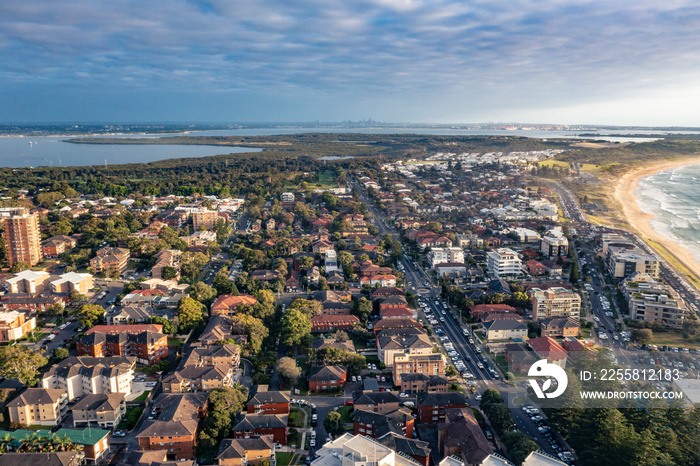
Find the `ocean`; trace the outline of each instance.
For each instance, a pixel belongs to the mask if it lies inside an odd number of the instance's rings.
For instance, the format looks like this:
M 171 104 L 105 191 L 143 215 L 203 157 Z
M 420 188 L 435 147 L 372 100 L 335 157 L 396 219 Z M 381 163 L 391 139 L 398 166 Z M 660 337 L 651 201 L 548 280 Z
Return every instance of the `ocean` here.
M 639 180 L 635 194 L 638 200 L 638 205 L 643 212 L 653 214 L 650 224 L 656 232 L 678 243 L 689 251 L 696 262 L 700 263 L 700 189 L 700 164 L 679 167 L 654 174 Z

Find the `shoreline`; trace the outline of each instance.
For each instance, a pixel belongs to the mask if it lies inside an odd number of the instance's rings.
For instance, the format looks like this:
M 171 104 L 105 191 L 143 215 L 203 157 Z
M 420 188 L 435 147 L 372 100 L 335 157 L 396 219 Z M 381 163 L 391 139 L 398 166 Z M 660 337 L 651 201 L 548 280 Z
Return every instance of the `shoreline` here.
M 663 248 L 665 253 L 681 264 L 694 276 L 695 280 L 700 280 L 700 266 L 687 249 L 677 242 L 661 235 L 652 228 L 650 221 L 654 218 L 653 214 L 645 213 L 640 209 L 635 192 L 640 179 L 654 174 L 683 166 L 694 165 L 700 165 L 700 157 L 695 157 L 638 168 L 626 173 L 619 179 L 614 192 L 615 199 L 621 203 L 625 217 L 632 228 L 642 239 L 647 241 L 652 248 L 656 249 L 655 245 L 649 243 L 650 241 Z M 685 276 L 684 271 L 680 270 L 678 272 Z

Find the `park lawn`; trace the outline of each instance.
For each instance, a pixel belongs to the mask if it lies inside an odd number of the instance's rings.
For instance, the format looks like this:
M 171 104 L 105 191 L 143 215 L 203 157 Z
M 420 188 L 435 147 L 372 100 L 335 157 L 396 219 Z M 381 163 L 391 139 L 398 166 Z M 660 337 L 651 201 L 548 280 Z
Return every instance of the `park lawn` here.
M 352 423 L 352 417 L 353 407 L 351 406 L 341 406 L 338 411 L 341 415 L 341 421 L 343 424 Z
M 591 336 L 591 328 L 585 327 L 581 326 L 583 327 L 580 327 L 580 334 L 579 336 L 581 339 L 588 338 Z
M 289 427 L 304 427 L 304 413 L 299 408 L 293 407 L 290 409 L 289 420 Z
M 335 179 L 334 172 L 327 170 L 328 171 L 323 171 L 319 173 L 319 178 L 318 182 L 309 183 L 310 186 L 323 188 L 325 189 L 338 187 L 338 184 Z
M 665 332 L 653 332 L 651 343 L 661 346 L 683 347 L 692 348 L 700 348 L 700 340 L 698 339 L 688 341 L 684 339 L 680 333 L 672 330 Z
M 128 408 L 124 417 L 120 422 L 118 428 L 120 430 L 130 430 L 134 428 L 145 408 L 139 407 L 131 407 L 133 408 Z
M 149 396 L 150 392 L 150 390 L 147 390 L 143 392 L 143 393 L 133 400 L 135 402 L 145 401 L 148 396 Z
M 275 454 L 276 458 L 276 462 L 277 466 L 286 466 L 290 464 L 293 457 L 294 457 L 295 453 L 293 452 L 276 452 Z

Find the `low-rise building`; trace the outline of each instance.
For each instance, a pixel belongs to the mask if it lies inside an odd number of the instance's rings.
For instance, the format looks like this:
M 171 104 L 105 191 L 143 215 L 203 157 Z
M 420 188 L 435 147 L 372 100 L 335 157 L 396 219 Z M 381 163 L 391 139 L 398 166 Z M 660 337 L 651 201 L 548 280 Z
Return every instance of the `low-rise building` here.
M 132 332 L 127 330 L 119 333 L 105 333 L 97 331 L 86 334 L 76 344 L 78 356 L 106 357 L 115 356 L 134 356 L 139 363 L 150 365 L 156 364 L 167 358 L 168 351 L 167 334 L 148 331 Z M 117 327 L 128 327 L 125 325 Z
M 380 362 L 384 364 L 388 367 L 393 367 L 394 363 L 394 358 L 396 355 L 415 354 L 431 354 L 434 346 L 427 335 L 423 333 L 418 335 L 405 337 L 382 337 L 377 339 L 378 343 L 378 355 Z
M 178 461 L 184 459 L 193 459 L 197 440 L 199 420 L 206 416 L 207 404 L 207 393 L 188 393 L 186 394 L 161 394 L 154 402 L 152 409 L 155 414 L 154 419 L 145 421 L 136 435 L 140 450 L 148 451 L 155 450 L 165 450 L 169 458 Z
M 342 389 L 347 381 L 347 371 L 345 367 L 341 366 L 314 366 L 310 368 L 307 379 L 309 386 L 309 392 L 317 392 Z
M 112 247 L 105 247 L 98 250 L 95 257 L 90 260 L 90 268 L 93 273 L 121 273 L 126 269 L 130 253 L 129 249 Z
M 190 365 L 179 369 L 163 378 L 162 385 L 164 393 L 178 393 L 208 391 L 216 388 L 229 387 L 233 387 L 233 377 L 234 373 L 232 367 L 224 365 L 210 366 L 200 366 Z
M 394 360 L 393 373 L 394 385 L 401 386 L 403 374 L 423 374 L 429 376 L 445 376 L 445 362 L 442 355 L 434 353 L 433 354 L 399 355 L 395 355 Z
M 241 439 L 250 438 L 253 436 L 271 435 L 276 443 L 283 445 L 287 445 L 287 433 L 288 415 L 272 414 L 255 414 L 241 413 L 236 420 L 231 430 L 234 439 Z
M 417 396 L 418 419 L 421 424 L 437 424 L 446 422 L 446 410 L 457 408 L 463 408 L 467 407 L 467 399 L 461 392 L 447 393 L 419 392 Z
M 34 295 L 42 293 L 48 286 L 49 277 L 49 273 L 41 271 L 36 272 L 31 270 L 25 270 L 14 275 L 13 277 L 6 280 L 8 287 L 8 291 L 13 294 L 20 293 L 25 293 Z
M 340 437 L 323 445 L 323 447 L 317 451 L 315 459 L 311 462 L 311 466 L 365 466 L 370 465 L 393 466 L 420 466 L 421 464 L 406 454 L 397 451 L 368 436 L 346 433 Z
M 561 317 L 559 318 L 555 318 L 543 320 L 540 324 L 541 331 L 541 335 L 551 337 L 576 337 L 579 335 L 580 327 L 580 323 L 578 319 L 571 317 Z
M 18 340 L 34 330 L 36 327 L 36 317 L 30 317 L 27 312 L 16 311 L 0 311 L 0 341 L 6 342 Z
M 384 414 L 399 409 L 400 405 L 400 399 L 391 392 L 373 391 L 368 392 L 359 390 L 353 393 L 353 405 L 354 409 L 367 411 Z
M 222 441 L 215 459 L 217 465 L 230 466 L 239 466 L 258 465 L 265 461 L 271 464 L 275 464 L 275 451 L 274 440 L 271 435 L 255 435 L 248 438 L 231 439 L 225 438 Z
M 237 307 L 241 305 L 254 305 L 257 301 L 252 295 L 220 295 L 211 306 L 211 316 L 231 316 L 236 314 Z
M 413 374 L 402 374 L 401 378 L 400 391 L 404 393 L 414 394 L 420 392 L 448 392 L 448 380 L 444 377 L 433 375 L 429 376 L 419 373 L 415 373 Z
M 487 340 L 498 340 L 521 339 L 526 338 L 528 334 L 528 326 L 524 323 L 518 320 L 502 319 L 480 323 L 483 329 Z
M 251 398 L 246 405 L 247 412 L 253 414 L 290 414 L 290 399 L 285 393 L 278 391 L 268 391 L 266 386 L 257 386 L 257 391 Z
M 73 426 L 77 428 L 83 426 L 96 425 L 102 428 L 111 430 L 116 428 L 126 411 L 125 396 L 123 393 L 115 393 L 111 394 L 88 394 L 72 406 L 71 410 L 73 415 Z
M 647 254 L 642 250 L 638 248 L 630 249 L 626 247 L 620 247 L 609 245 L 605 260 L 608 271 L 614 278 L 622 278 L 630 276 L 635 272 L 646 274 L 650 276 L 655 280 L 658 280 L 660 275 L 660 260 L 654 255 Z
M 65 390 L 61 389 L 33 388 L 28 388 L 11 401 L 6 405 L 11 423 L 16 423 L 23 426 L 38 425 L 53 426 L 60 422 L 67 409 L 68 398 Z
M 76 292 L 80 294 L 85 294 L 93 288 L 93 277 L 91 274 L 83 273 L 67 272 L 69 273 L 62 274 L 59 279 L 50 282 L 52 292 L 58 294 L 69 294 L 72 292 Z
M 311 318 L 312 328 L 312 332 L 333 332 L 337 330 L 351 330 L 360 323 L 359 317 L 352 315 L 318 315 Z
M 566 257 L 568 254 L 568 239 L 564 236 L 543 236 L 540 242 L 540 249 L 543 255 L 552 258 L 559 256 Z
M 526 341 L 535 352 L 536 352 L 540 359 L 546 359 L 549 363 L 558 365 L 563 368 L 564 368 L 566 364 L 567 354 L 563 347 L 559 345 L 556 341 L 549 337 L 543 336 Z
M 490 443 L 486 438 L 474 415 L 469 407 L 445 409 L 445 422 L 438 423 L 438 434 L 440 453 L 447 457 L 454 455 L 463 458 L 467 464 L 482 464 L 483 460 L 493 453 Z
M 385 413 L 381 413 L 355 408 L 352 418 L 353 420 L 353 433 L 356 435 L 364 435 L 372 438 L 379 439 L 390 433 L 412 438 L 414 429 L 414 420 L 411 410 L 407 408 L 401 408 Z
M 644 321 L 654 324 L 660 324 L 681 327 L 689 310 L 685 302 L 674 288 L 656 281 L 649 274 L 634 274 L 622 284 L 622 291 L 628 303 L 628 314 L 631 319 Z
M 448 248 L 435 248 L 431 249 L 427 256 L 431 268 L 435 268 L 438 264 L 453 263 L 464 263 L 464 251 L 459 247 L 450 247 Z

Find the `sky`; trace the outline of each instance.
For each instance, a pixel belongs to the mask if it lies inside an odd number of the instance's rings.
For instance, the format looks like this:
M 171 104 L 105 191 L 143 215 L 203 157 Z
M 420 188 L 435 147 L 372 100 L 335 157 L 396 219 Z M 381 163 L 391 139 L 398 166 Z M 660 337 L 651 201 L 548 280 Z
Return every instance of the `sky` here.
M 0 3 L 0 122 L 250 122 L 333 121 L 371 119 L 389 122 L 473 123 L 490 122 L 680 126 L 700 126 L 700 2 L 689 0 L 537 0 L 214 0 L 210 1 L 144 0 L 5 0 Z

